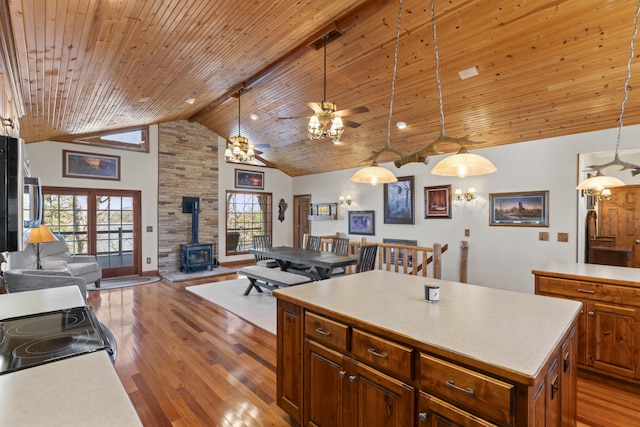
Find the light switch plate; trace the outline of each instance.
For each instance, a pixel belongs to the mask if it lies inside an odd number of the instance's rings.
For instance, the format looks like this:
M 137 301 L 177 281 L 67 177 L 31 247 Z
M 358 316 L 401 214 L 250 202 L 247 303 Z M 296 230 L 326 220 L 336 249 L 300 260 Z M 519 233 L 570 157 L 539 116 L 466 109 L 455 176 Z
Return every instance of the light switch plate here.
M 549 239 L 549 233 L 547 232 L 539 232 L 539 240 L 542 241 L 548 241 Z

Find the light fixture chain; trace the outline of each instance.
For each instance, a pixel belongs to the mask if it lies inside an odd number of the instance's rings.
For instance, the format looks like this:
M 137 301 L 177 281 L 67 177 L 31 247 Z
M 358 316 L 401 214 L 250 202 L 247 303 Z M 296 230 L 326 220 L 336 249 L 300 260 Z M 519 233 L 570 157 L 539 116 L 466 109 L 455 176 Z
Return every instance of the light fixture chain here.
M 627 75 L 625 84 L 624 89 L 624 94 L 619 120 L 619 124 L 615 153 L 616 159 L 618 156 L 619 148 L 621 137 L 621 133 L 622 129 L 626 103 L 628 96 L 628 91 L 631 74 L 632 61 L 634 57 L 634 53 L 635 39 L 637 34 L 638 24 L 638 19 L 640 12 L 640 0 L 638 0 L 637 8 L 634 20 L 634 29 L 633 34 L 631 40 L 631 44 L 630 53 L 627 66 Z
M 399 0 L 399 4 L 397 24 L 396 40 L 395 44 L 394 59 L 394 63 L 392 75 L 392 81 L 390 101 L 389 108 L 389 113 L 387 134 L 387 138 L 386 147 L 390 148 L 391 144 L 390 141 L 392 121 L 393 109 L 393 105 L 395 92 L 395 88 L 397 68 L 400 35 L 401 27 L 402 7 L 403 1 Z
M 441 129 L 441 135 L 445 135 L 444 124 L 443 99 L 442 93 L 440 72 L 439 65 L 439 59 L 437 39 L 436 30 L 436 25 L 434 5 L 434 0 L 430 0 L 431 12 L 433 34 L 434 46 L 434 50 L 436 70 L 436 76 L 438 92 L 439 100 L 439 106 Z

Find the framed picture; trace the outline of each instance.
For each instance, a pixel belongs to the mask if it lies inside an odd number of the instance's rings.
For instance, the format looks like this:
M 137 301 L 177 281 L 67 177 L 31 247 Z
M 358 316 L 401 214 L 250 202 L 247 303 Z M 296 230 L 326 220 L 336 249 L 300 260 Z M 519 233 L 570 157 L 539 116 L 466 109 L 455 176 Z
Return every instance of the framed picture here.
M 442 185 L 440 186 L 424 187 L 425 218 L 452 218 L 451 208 L 452 194 L 452 185 Z
M 396 249 L 398 250 L 398 265 L 404 265 L 405 249 L 396 248 L 389 248 L 390 252 L 390 264 L 395 264 Z M 417 240 L 411 240 L 395 239 L 383 238 L 383 243 L 414 246 L 417 246 Z M 413 266 L 412 261 L 413 254 L 409 253 L 407 261 L 408 266 Z M 383 253 L 383 263 L 387 263 L 386 258 L 387 248 L 384 248 Z
M 120 156 L 110 155 L 106 155 L 63 150 L 63 177 L 91 179 L 98 179 L 120 181 Z
M 398 181 L 392 183 L 384 184 L 384 224 L 414 224 L 414 176 L 409 177 L 398 177 Z
M 375 211 L 371 210 L 372 211 L 349 211 L 348 214 L 349 234 L 364 235 L 375 235 Z
M 537 191 L 535 192 L 525 192 L 495 193 L 489 194 L 490 218 L 490 226 L 526 226 L 549 227 L 548 212 L 548 203 L 549 191 Z
M 264 172 L 260 172 L 244 170 L 236 169 L 235 172 L 235 188 L 256 189 L 260 190 L 264 190 Z

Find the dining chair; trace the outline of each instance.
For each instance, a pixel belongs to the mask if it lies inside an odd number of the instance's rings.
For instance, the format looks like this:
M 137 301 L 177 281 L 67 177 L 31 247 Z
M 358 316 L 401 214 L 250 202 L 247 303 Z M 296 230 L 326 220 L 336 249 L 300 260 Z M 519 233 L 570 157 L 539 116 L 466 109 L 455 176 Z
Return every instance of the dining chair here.
M 364 272 L 375 269 L 375 263 L 378 245 L 364 245 L 361 246 L 356 267 L 356 273 Z
M 305 249 L 307 250 L 320 251 L 321 245 L 321 240 L 322 240 L 320 236 L 317 236 L 309 235 L 306 240 Z
M 334 237 L 331 244 L 331 252 L 340 255 L 348 255 L 349 247 L 349 238 Z M 345 274 L 346 270 L 342 267 L 338 267 L 333 269 L 332 276 L 334 275 Z
M 269 235 L 253 235 L 253 249 L 263 250 L 270 249 L 271 247 L 270 239 Z M 256 265 L 272 268 L 278 267 L 277 262 L 273 259 L 267 257 L 254 254 L 255 260 Z

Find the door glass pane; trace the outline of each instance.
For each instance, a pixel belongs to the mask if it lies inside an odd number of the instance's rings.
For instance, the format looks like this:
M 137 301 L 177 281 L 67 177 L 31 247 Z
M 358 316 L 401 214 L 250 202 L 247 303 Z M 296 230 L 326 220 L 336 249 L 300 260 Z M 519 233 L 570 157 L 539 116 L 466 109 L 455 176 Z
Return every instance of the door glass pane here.
M 96 231 L 97 237 L 96 241 L 97 259 L 102 268 L 113 268 L 133 266 L 133 198 L 129 197 L 111 196 L 96 196 Z
M 53 233 L 60 234 L 65 238 L 71 254 L 76 254 L 87 255 L 89 250 L 88 245 L 87 225 L 88 221 L 87 202 L 87 196 L 75 195 L 47 195 L 44 195 L 44 221 Z

